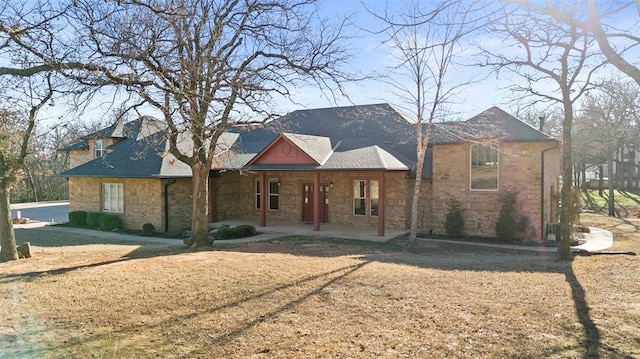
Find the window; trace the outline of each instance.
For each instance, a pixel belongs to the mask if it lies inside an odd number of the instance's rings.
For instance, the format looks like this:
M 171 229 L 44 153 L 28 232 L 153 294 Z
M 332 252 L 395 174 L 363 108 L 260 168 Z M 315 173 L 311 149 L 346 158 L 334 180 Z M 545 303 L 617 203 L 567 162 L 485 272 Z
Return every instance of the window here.
M 103 140 L 96 140 L 95 143 L 95 158 L 99 158 L 103 156 L 105 153 L 104 143 Z
M 495 146 L 478 144 L 471 147 L 471 165 L 470 172 L 471 190 L 498 190 L 498 150 Z
M 255 192 L 255 196 L 256 202 L 255 207 L 256 209 L 260 209 L 261 207 L 261 199 L 260 190 L 261 192 L 260 184 L 260 180 L 258 179 L 256 179 Z
M 102 190 L 103 212 L 109 212 L 124 213 L 124 197 L 123 184 L 119 183 L 102 183 Z
M 354 209 L 354 215 L 360 215 L 364 216 L 366 213 L 366 181 L 360 180 L 353 182 Z
M 269 199 L 268 208 L 270 210 L 278 210 L 279 208 L 279 192 L 280 182 L 276 179 L 269 179 L 268 186 L 268 201 Z
M 368 181 L 364 180 L 357 180 L 353 182 L 353 214 L 359 216 L 365 216 L 368 212 L 370 216 L 374 217 L 378 216 L 379 190 L 379 185 L 377 180 L 372 180 Z
M 378 216 L 378 198 L 379 192 L 378 181 L 376 180 L 371 180 L 370 183 L 370 190 L 369 194 L 370 200 L 369 199 L 370 205 L 370 215 L 376 217 L 374 216 Z

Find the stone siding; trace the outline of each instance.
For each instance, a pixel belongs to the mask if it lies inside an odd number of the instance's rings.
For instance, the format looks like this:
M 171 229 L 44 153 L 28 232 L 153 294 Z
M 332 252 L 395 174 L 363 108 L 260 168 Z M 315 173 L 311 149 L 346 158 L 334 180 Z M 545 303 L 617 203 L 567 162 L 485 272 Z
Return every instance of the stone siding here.
M 470 186 L 470 143 L 434 146 L 433 159 L 433 216 L 434 220 L 433 227 L 434 233 L 443 234 L 448 200 L 452 198 L 458 199 L 464 206 L 465 233 L 470 236 L 495 237 L 495 226 L 500 210 L 499 196 L 509 190 L 517 193 L 518 206 L 519 212 L 528 218 L 530 226 L 527 237 L 528 240 L 538 240 L 540 236 L 541 182 L 540 163 L 542 150 L 553 146 L 551 142 L 539 142 L 535 143 L 501 143 L 499 146 L 498 191 L 471 191 Z M 547 159 L 550 169 L 546 175 L 545 187 L 547 192 L 559 173 L 552 168 L 557 156 L 548 154 Z
M 112 213 L 121 217 L 125 228 L 141 230 L 145 223 L 152 223 L 157 231 L 163 232 L 165 227 L 164 216 L 164 184 L 171 182 L 167 180 L 132 178 L 109 178 L 73 177 L 69 179 L 70 201 L 70 211 L 81 210 L 97 212 L 102 212 L 102 183 L 122 183 L 124 192 L 124 213 Z M 169 209 L 170 215 L 169 228 L 171 232 L 190 226 L 190 199 L 191 183 L 190 179 L 180 180 L 169 186 Z
M 184 229 L 191 227 L 192 217 L 192 182 L 190 178 L 185 179 L 176 179 L 178 180 L 168 179 L 162 180 L 162 201 L 164 204 L 164 191 L 167 190 L 168 208 L 168 214 L 169 218 L 168 225 L 168 233 L 179 233 Z M 164 230 L 164 214 L 162 220 L 163 224 L 161 228 Z
M 379 177 L 377 172 L 364 171 L 358 172 L 337 172 L 321 172 L 320 177 L 320 184 L 329 185 L 329 223 L 344 224 L 351 224 L 376 227 L 377 223 L 377 217 L 367 216 L 357 216 L 353 214 L 353 180 L 375 180 Z M 217 180 L 217 214 L 219 220 L 247 216 L 259 216 L 259 211 L 256 207 L 255 186 L 260 174 L 256 173 L 245 174 L 229 171 L 221 175 Z M 276 178 L 280 182 L 279 201 L 279 210 L 267 210 L 267 226 L 269 218 L 279 219 L 297 222 L 302 220 L 302 206 L 303 202 L 302 187 L 304 183 L 313 183 L 313 172 L 270 172 L 266 174 L 267 180 Z M 407 180 L 405 172 L 385 172 L 385 178 L 387 199 L 385 209 L 385 227 L 404 230 L 408 225 L 408 212 L 410 208 L 410 193 L 413 189 L 413 181 Z M 421 218 L 430 223 L 431 209 L 421 209 Z M 423 193 L 429 194 L 430 184 L 425 180 Z

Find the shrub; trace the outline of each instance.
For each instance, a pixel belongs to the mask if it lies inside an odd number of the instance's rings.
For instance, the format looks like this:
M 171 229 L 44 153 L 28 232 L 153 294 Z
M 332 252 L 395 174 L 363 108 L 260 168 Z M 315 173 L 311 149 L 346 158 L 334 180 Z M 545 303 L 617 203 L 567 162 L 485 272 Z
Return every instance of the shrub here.
M 116 215 L 108 214 L 104 214 L 99 217 L 99 228 L 102 230 L 109 231 L 120 228 L 122 224 L 121 218 Z
M 99 217 L 103 215 L 103 213 L 97 212 L 89 212 L 87 213 L 86 224 L 87 226 L 93 228 L 97 228 L 99 225 Z
M 154 234 L 155 232 L 155 228 L 153 224 L 149 223 L 145 223 L 142 228 L 143 234 L 148 236 Z
M 506 242 L 522 241 L 524 233 L 529 226 L 529 219 L 526 217 L 519 214 L 517 207 L 517 197 L 515 192 L 509 191 L 500 196 L 501 208 L 500 213 L 495 225 L 496 235 L 499 240 Z
M 456 238 L 460 238 L 464 236 L 464 223 L 462 203 L 456 199 L 451 199 L 448 203 L 448 211 L 446 215 L 445 228 L 446 234 L 450 237 Z
M 69 224 L 73 227 L 78 227 L 85 226 L 87 223 L 87 211 L 72 211 L 68 213 L 69 219 Z
M 231 239 L 247 237 L 252 236 L 257 234 L 255 227 L 250 225 L 239 225 L 232 228 L 219 228 L 217 232 L 217 238 L 222 239 Z

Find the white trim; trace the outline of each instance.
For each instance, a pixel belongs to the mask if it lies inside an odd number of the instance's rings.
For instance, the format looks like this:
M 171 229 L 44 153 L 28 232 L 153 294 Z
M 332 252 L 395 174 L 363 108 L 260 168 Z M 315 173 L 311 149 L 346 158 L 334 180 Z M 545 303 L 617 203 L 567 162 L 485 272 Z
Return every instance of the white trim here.
M 270 211 L 278 211 L 280 206 L 280 200 L 279 196 L 280 188 L 280 182 L 278 178 L 269 178 L 267 181 L 267 209 Z M 271 208 L 271 197 L 274 196 L 278 198 L 278 207 L 274 209 L 275 208 Z M 277 184 L 278 192 L 276 193 L 272 193 L 271 190 L 271 183 L 275 183 Z
M 101 183 L 101 193 L 102 211 L 106 213 L 124 213 L 124 187 L 123 183 Z M 114 188 L 116 192 L 114 195 Z

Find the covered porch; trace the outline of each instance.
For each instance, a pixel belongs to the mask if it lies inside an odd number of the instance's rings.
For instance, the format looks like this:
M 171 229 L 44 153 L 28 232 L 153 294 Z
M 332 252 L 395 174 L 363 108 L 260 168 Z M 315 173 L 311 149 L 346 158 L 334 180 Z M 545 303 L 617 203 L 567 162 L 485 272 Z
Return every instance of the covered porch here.
M 320 231 L 314 229 L 314 223 L 306 223 L 287 221 L 280 219 L 269 219 L 268 226 L 260 226 L 260 216 L 253 217 L 239 217 L 210 223 L 209 228 L 217 228 L 223 225 L 235 226 L 240 225 L 251 225 L 256 227 L 257 231 L 262 233 L 279 234 L 283 236 L 297 235 L 298 236 L 311 236 L 321 238 L 343 238 L 372 241 L 381 242 L 385 242 L 408 233 L 408 230 L 397 230 L 388 228 L 383 235 L 379 235 L 378 228 L 374 227 L 326 223 L 320 224 Z

